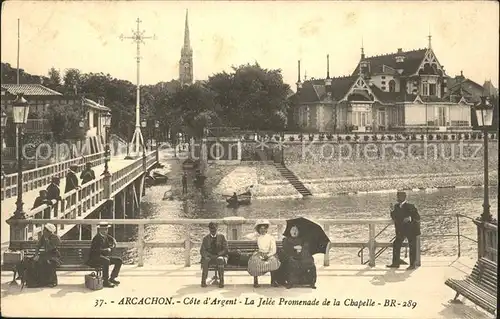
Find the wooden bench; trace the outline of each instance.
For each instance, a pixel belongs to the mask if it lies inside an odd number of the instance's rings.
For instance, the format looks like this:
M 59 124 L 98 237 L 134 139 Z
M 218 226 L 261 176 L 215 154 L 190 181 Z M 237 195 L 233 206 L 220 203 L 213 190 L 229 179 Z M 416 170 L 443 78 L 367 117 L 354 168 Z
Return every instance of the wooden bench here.
M 89 240 L 80 241 L 76 240 L 68 240 L 64 241 L 61 241 L 61 245 L 58 247 L 61 254 L 61 265 L 56 269 L 59 271 L 100 271 L 100 267 L 93 267 L 86 265 L 90 249 L 91 241 Z M 33 256 L 36 250 L 37 241 L 10 241 L 9 250 L 14 251 L 24 251 L 24 256 Z M 10 270 L 14 272 L 13 284 L 15 283 L 16 277 L 16 264 L 4 264 L 2 266 L 2 271 L 6 271 Z
M 462 295 L 490 313 L 496 314 L 497 310 L 497 264 L 485 258 L 482 258 L 476 262 L 471 274 L 464 279 L 463 280 L 451 279 L 446 280 L 445 284 L 456 291 L 456 297 L 452 300 L 456 302 L 459 295 Z
M 258 246 L 256 241 L 232 240 L 227 241 L 228 245 L 228 252 L 233 252 L 237 251 L 244 255 L 250 255 L 254 253 L 254 252 L 258 250 Z M 248 265 L 234 265 L 226 264 L 224 267 L 224 273 L 228 271 L 246 271 Z M 282 250 L 282 241 L 276 241 L 277 251 Z M 218 267 L 215 265 L 209 265 L 209 270 L 215 271 Z M 217 280 L 217 272 L 215 272 L 215 276 L 212 278 L 213 282 Z

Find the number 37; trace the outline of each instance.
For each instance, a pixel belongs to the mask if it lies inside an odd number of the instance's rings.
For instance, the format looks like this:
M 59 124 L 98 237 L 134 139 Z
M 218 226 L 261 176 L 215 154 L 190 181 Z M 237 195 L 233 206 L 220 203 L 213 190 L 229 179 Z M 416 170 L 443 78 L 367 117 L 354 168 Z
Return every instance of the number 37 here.
M 104 305 L 104 300 L 102 299 L 97 299 L 96 298 L 94 307 L 102 307 L 103 303 Z

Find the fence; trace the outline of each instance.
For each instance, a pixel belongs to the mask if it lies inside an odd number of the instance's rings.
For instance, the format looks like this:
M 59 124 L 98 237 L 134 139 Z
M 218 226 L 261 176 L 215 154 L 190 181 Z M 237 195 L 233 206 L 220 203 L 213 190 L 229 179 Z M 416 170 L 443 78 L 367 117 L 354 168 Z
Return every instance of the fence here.
M 186 267 L 191 266 L 191 251 L 194 246 L 199 246 L 202 242 L 192 242 L 189 225 L 208 225 L 208 223 L 214 221 L 226 226 L 227 238 L 230 240 L 236 240 L 241 239 L 243 225 L 256 223 L 256 219 L 246 219 L 242 217 L 229 217 L 217 220 L 211 219 L 153 219 L 149 220 L 141 219 L 79 219 L 75 220 L 61 219 L 46 220 L 42 219 L 8 220 L 10 227 L 11 242 L 28 239 L 28 230 L 33 230 L 35 226 L 50 223 L 61 226 L 55 228 L 59 231 L 65 225 L 91 225 L 91 236 L 97 235 L 97 225 L 101 222 L 106 222 L 112 225 L 135 225 L 138 227 L 137 242 L 119 242 L 117 248 L 136 248 L 138 256 L 138 266 L 144 266 L 144 252 L 145 248 L 184 248 L 184 258 Z M 376 252 L 376 248 L 389 247 L 393 246 L 391 242 L 377 242 L 375 231 L 377 225 L 386 225 L 393 222 L 387 219 L 321 219 L 316 221 L 322 225 L 328 234 L 331 225 L 364 225 L 368 228 L 368 233 L 365 241 L 354 241 L 330 242 L 327 247 L 324 259 L 324 265 L 329 267 L 330 259 L 330 249 L 335 247 L 350 248 L 360 248 L 367 247 L 369 252 L 369 266 L 375 267 Z M 180 242 L 170 242 L 146 241 L 144 229 L 146 225 L 186 225 L 184 232 L 184 240 Z M 286 220 L 282 219 L 270 219 L 272 227 L 277 227 L 277 234 L 282 234 L 286 225 Z M 417 258 L 416 263 L 420 266 L 420 241 L 417 239 Z

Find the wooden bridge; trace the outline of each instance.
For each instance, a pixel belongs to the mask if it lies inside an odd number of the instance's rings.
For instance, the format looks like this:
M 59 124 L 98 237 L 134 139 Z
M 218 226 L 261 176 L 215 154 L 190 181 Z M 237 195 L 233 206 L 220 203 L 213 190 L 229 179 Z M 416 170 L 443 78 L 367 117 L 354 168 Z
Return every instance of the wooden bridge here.
M 158 150 L 154 151 L 151 150 L 133 160 L 123 159 L 123 155 L 111 158 L 108 164 L 109 168 L 109 174 L 104 174 L 104 152 L 81 157 L 23 172 L 22 179 L 24 211 L 28 220 L 35 218 L 43 218 L 43 212 L 49 210 L 51 219 L 84 219 L 94 212 L 99 214 L 98 219 L 104 213 L 109 218 L 124 217 L 126 211 L 132 218 L 138 214 L 141 197 L 144 191 L 144 180 L 149 171 L 158 164 Z M 24 233 L 10 234 L 6 222 L 13 214 L 16 209 L 17 185 L 17 174 L 6 175 L 2 182 L 1 195 L 2 193 L 1 212 L 2 231 L 1 238 L 2 248 L 7 247 L 10 237 L 27 238 L 28 230 Z M 65 176 L 70 166 L 77 165 L 80 172 L 85 163 L 91 163 L 96 176 L 94 180 L 82 185 L 77 189 L 64 194 Z M 46 189 L 53 177 L 60 177 L 61 200 L 51 207 L 44 205 L 31 209 L 35 199 L 38 195 L 40 190 Z M 58 234 L 62 236 L 75 226 L 62 224 L 57 226 Z M 29 232 L 36 230 L 31 227 Z

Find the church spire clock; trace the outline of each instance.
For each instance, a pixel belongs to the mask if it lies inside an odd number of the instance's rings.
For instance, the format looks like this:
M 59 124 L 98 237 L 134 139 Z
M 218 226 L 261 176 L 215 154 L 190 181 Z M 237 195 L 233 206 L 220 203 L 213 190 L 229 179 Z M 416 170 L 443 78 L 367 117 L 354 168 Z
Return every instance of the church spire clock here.
M 182 85 L 188 85 L 193 83 L 193 51 L 190 44 L 190 39 L 188 19 L 188 10 L 186 10 L 185 25 L 184 39 L 184 43 L 181 52 L 181 57 L 179 63 L 179 80 Z

